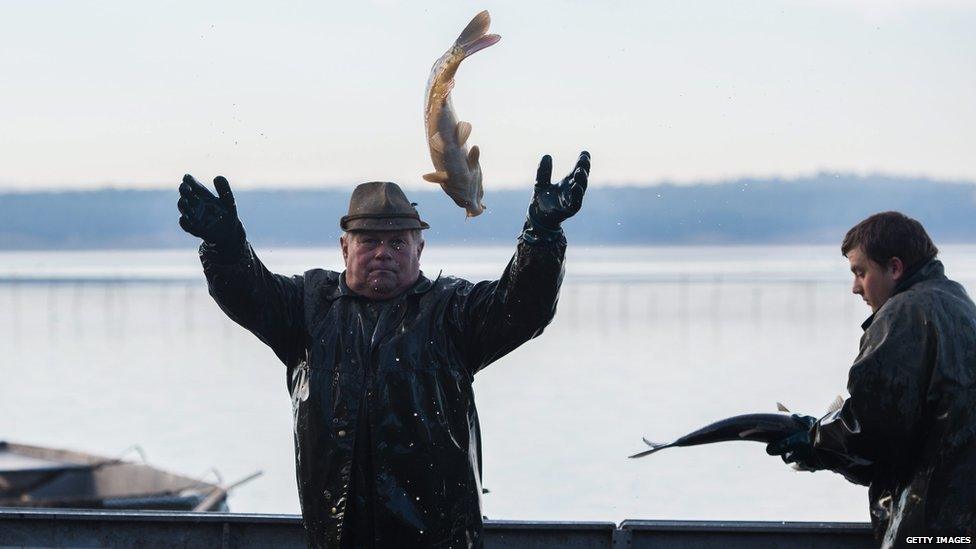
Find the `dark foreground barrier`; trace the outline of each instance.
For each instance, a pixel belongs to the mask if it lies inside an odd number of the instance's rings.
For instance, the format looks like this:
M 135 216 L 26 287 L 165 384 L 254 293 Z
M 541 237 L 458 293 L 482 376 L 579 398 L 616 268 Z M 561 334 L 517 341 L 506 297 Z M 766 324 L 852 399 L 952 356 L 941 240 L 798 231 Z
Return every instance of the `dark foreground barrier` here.
M 90 511 L 47 509 L 12 509 L 0 509 L 0 547 L 119 547 L 294 548 L 306 547 L 300 517 L 292 515 L 270 515 L 144 511 Z M 619 527 L 609 522 L 552 522 L 486 521 L 486 544 L 487 548 L 536 549 L 598 549 L 685 548 L 759 549 L 788 548 L 876 548 L 868 524 L 854 523 L 675 521 L 626 520 Z

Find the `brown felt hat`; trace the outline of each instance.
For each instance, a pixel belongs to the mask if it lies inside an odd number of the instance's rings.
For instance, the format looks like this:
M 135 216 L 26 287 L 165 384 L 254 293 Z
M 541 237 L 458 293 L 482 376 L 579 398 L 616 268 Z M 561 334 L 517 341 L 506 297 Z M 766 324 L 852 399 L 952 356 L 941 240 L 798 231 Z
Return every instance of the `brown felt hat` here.
M 361 184 L 354 189 L 351 197 L 348 214 L 340 219 L 340 227 L 346 231 L 392 231 L 416 229 L 428 229 L 429 225 L 421 220 L 414 203 L 409 202 L 401 188 L 396 183 L 375 181 Z

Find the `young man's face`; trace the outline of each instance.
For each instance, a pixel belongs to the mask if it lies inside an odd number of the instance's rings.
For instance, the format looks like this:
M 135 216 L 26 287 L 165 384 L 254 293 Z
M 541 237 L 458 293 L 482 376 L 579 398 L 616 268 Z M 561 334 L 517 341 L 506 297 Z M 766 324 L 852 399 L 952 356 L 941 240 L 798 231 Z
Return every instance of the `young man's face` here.
M 860 295 L 875 313 L 891 297 L 896 286 L 904 273 L 903 264 L 898 257 L 893 258 L 885 265 L 880 264 L 868 258 L 860 246 L 851 250 L 847 255 L 854 278 L 852 290 L 854 294 Z
M 393 298 L 410 288 L 419 277 L 419 259 L 424 246 L 423 238 L 417 238 L 412 230 L 400 231 L 368 231 L 349 233 L 343 236 L 340 241 L 346 268 L 346 283 L 352 291 L 369 299 L 382 300 Z

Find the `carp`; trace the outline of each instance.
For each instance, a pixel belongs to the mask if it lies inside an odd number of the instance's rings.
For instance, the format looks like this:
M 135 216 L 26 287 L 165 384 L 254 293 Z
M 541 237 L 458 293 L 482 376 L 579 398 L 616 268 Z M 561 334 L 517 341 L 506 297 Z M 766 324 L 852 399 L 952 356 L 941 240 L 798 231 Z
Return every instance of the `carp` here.
M 450 95 L 454 85 L 454 77 L 461 62 L 469 56 L 498 42 L 501 36 L 487 33 L 491 18 L 487 11 L 482 11 L 471 20 L 451 47 L 434 63 L 427 84 L 425 102 L 425 126 L 429 150 L 435 171 L 424 175 L 422 179 L 440 185 L 456 204 L 466 210 L 466 218 L 480 215 L 485 209 L 482 199 L 484 194 L 480 162 L 480 149 L 476 145 L 467 150 L 466 143 L 472 128 L 470 123 L 457 120 Z

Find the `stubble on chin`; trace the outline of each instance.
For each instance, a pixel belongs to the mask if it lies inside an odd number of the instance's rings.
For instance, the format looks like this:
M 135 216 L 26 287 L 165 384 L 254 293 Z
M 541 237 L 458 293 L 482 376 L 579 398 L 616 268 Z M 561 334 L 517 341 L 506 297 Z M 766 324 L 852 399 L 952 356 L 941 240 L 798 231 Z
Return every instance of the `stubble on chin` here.
M 390 293 L 397 285 L 397 281 L 395 276 L 386 275 L 388 276 L 370 276 L 368 279 L 367 285 L 372 292 L 377 294 L 384 295 Z

